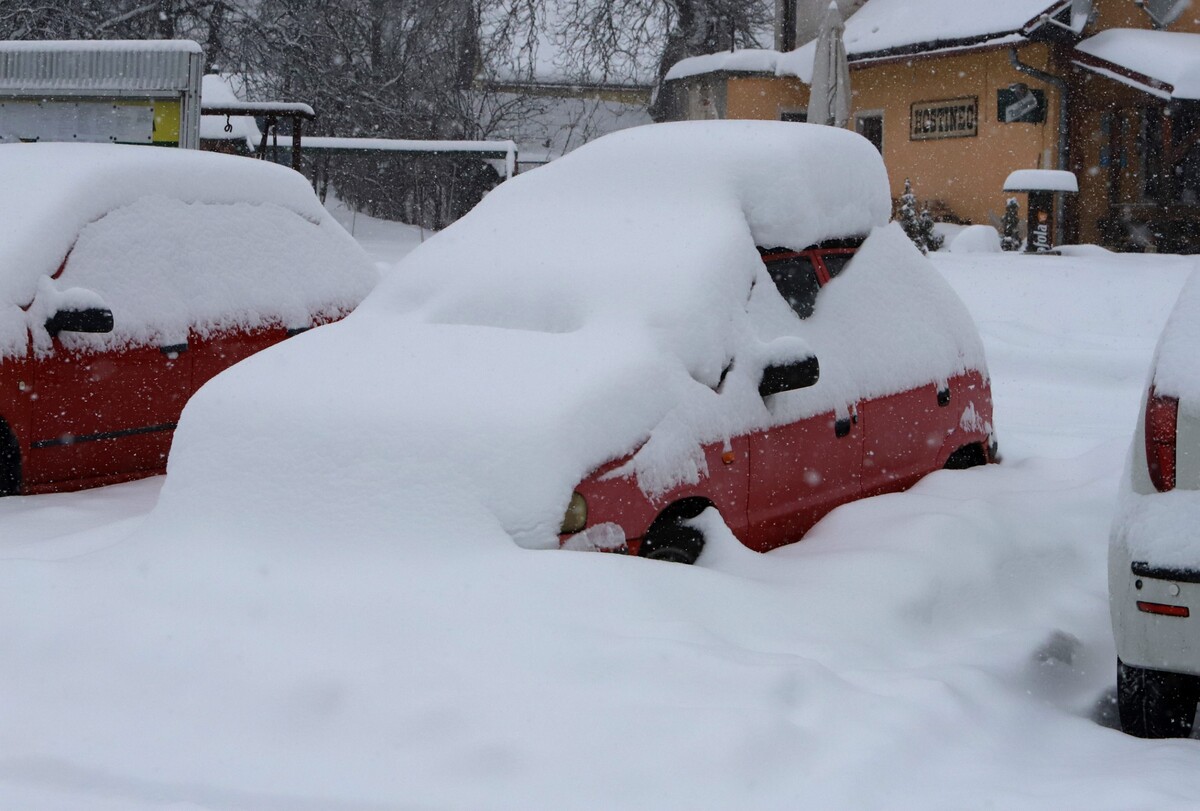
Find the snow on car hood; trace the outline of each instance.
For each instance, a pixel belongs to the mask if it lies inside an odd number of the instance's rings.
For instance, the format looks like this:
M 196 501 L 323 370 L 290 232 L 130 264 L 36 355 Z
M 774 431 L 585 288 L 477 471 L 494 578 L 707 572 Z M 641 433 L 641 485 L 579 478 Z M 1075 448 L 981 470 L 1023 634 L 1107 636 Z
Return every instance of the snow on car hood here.
M 386 514 L 387 494 L 422 489 L 433 512 L 486 510 L 522 546 L 551 547 L 573 486 L 600 464 L 637 451 L 628 470 L 651 496 L 704 474 L 700 445 L 828 410 L 844 413 L 858 400 L 985 367 L 978 337 L 962 304 L 896 225 L 875 229 L 852 263 L 821 292 L 814 315 L 802 323 L 775 289 L 754 245 L 803 247 L 824 239 L 866 233 L 888 218 L 887 180 L 878 153 L 862 137 L 834 128 L 759 122 L 719 122 L 647 127 L 606 136 L 555 163 L 500 186 L 466 217 L 412 253 L 348 319 L 259 354 L 207 384 L 188 405 L 176 434 L 163 501 L 164 509 L 204 511 L 204 504 L 222 503 L 233 521 L 241 502 L 248 520 L 262 520 L 264 504 L 277 504 L 273 519 L 306 533 L 316 524 L 343 533 L 359 518 Z M 804 357 L 815 352 L 823 369 L 817 386 L 764 401 L 756 391 L 764 365 Z

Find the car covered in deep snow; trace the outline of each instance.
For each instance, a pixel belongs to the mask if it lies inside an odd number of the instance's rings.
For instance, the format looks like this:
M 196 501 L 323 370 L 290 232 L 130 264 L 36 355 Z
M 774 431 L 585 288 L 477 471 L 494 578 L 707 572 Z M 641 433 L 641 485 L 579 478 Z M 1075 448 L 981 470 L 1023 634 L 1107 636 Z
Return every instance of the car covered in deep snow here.
M 712 506 L 747 547 L 764 551 L 796 540 L 829 509 L 857 498 L 906 488 L 932 470 L 986 463 L 994 458 L 991 395 L 982 346 L 969 314 L 942 278 L 890 219 L 889 185 L 879 153 L 862 137 L 840 129 L 778 122 L 688 122 L 635 128 L 602 138 L 495 189 L 474 211 L 408 255 L 348 319 L 255 358 L 214 381 L 188 406 L 163 496 L 167 502 L 280 505 L 279 521 L 356 519 L 347 506 L 420 487 L 431 510 L 486 510 L 522 547 L 620 550 L 684 563 L 697 559 L 704 539 L 689 521 Z M 274 492 L 271 500 L 220 484 L 226 465 Z M 298 368 L 325 381 L 322 391 L 310 390 Z
M 0 495 L 68 490 L 163 472 L 174 428 L 186 401 L 205 381 L 238 361 L 297 332 L 344 316 L 370 291 L 378 275 L 363 251 L 325 211 L 302 175 L 268 163 L 196 151 L 96 144 L 34 144 L 0 145 L 0 174 L 8 191 L 0 200 L 5 232 L 0 239 Z
M 1200 572 L 1200 276 L 1193 275 L 1184 287 L 1160 337 L 1127 460 L 1119 507 L 1110 536 L 1109 565 L 1110 608 L 1118 658 L 1118 708 L 1123 731 L 1143 737 L 1187 737 L 1193 726 L 1200 694 Z

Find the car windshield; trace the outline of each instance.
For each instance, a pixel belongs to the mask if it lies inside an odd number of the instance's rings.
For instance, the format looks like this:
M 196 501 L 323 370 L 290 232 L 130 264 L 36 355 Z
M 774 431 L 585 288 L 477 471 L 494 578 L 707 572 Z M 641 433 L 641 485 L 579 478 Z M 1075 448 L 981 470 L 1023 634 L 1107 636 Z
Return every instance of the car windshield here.
M 805 319 L 812 315 L 820 287 L 819 279 L 811 259 L 806 255 L 794 255 L 786 258 L 767 262 L 766 267 L 779 292 L 800 318 Z

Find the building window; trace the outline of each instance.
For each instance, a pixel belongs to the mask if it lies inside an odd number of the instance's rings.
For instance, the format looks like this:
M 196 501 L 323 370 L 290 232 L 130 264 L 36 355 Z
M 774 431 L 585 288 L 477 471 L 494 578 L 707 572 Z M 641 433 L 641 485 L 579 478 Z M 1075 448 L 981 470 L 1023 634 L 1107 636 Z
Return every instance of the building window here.
M 801 110 L 785 111 L 780 113 L 780 120 L 786 122 L 807 123 L 807 109 L 799 109 Z
M 883 153 L 883 114 L 879 111 L 855 115 L 855 130 L 873 144 L 879 152 Z
M 1151 107 L 1142 109 L 1138 148 L 1141 161 L 1142 189 L 1142 198 L 1152 201 L 1159 201 L 1164 198 L 1165 182 L 1163 160 L 1163 133 L 1161 109 Z
M 1137 149 L 1140 159 L 1142 199 L 1164 204 L 1200 205 L 1200 111 L 1171 105 L 1164 113 L 1163 108 L 1149 107 L 1140 110 L 1141 125 L 1137 132 Z

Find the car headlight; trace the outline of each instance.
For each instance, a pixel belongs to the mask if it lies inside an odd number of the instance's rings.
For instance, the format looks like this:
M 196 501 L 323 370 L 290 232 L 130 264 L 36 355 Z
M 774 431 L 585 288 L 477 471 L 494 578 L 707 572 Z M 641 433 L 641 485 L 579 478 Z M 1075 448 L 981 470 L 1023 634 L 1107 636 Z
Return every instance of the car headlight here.
M 576 490 L 572 495 L 563 520 L 560 533 L 565 534 L 575 533 L 585 529 L 587 522 L 587 504 L 585 498 Z

